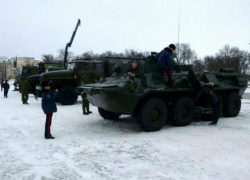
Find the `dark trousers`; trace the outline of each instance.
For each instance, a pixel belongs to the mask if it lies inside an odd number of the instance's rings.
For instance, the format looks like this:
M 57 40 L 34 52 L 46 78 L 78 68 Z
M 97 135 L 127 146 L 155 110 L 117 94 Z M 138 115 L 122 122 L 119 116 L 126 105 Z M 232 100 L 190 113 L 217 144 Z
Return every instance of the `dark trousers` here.
M 213 116 L 213 120 L 212 118 L 213 122 L 211 123 L 217 123 L 220 115 L 220 102 L 215 102 L 217 103 L 212 104 Z
M 47 138 L 51 136 L 51 133 L 50 129 L 52 121 L 52 117 L 53 113 L 48 113 L 50 114 L 46 114 L 45 130 L 45 137 L 47 137 Z
M 7 91 L 5 90 L 4 90 L 4 97 L 8 98 L 7 97 L 8 93 L 8 89 Z
M 171 71 L 166 67 L 165 69 L 161 69 L 161 71 L 165 72 L 167 74 L 168 78 L 168 84 L 170 87 L 174 87 L 175 85 L 175 83 L 174 83 Z

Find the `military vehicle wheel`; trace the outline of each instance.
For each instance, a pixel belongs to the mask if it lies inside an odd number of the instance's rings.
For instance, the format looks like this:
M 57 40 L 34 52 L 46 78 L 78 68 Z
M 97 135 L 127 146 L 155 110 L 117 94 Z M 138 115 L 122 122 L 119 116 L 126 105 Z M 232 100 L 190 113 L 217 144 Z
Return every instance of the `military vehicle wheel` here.
M 192 100 L 192 99 L 187 96 L 183 96 L 177 99 L 176 99 L 171 108 L 171 118 L 170 120 L 173 125 L 178 126 L 184 126 L 188 125 L 193 121 L 194 117 L 194 104 Z
M 76 92 L 75 93 L 75 88 L 72 86 L 65 86 L 61 88 L 60 87 L 58 94 L 58 98 L 59 102 L 63 105 L 70 105 L 74 104 L 77 100 L 78 96 Z
M 107 111 L 99 107 L 98 106 L 98 111 L 101 116 L 106 120 L 113 120 L 120 119 L 118 118 L 122 115 L 120 114 L 119 114 Z
M 161 99 L 157 97 L 153 97 L 147 99 L 140 104 L 142 105 L 138 107 L 138 111 L 136 113 L 136 117 L 138 124 L 143 130 L 148 131 L 157 131 L 161 129 L 165 124 L 167 119 L 167 111 L 168 113 L 167 107 L 164 101 Z
M 222 111 L 224 116 L 227 117 L 235 117 L 239 114 L 241 107 L 241 100 L 239 94 L 235 92 L 231 92 L 233 93 L 230 93 L 226 100 L 223 103 L 223 111 Z

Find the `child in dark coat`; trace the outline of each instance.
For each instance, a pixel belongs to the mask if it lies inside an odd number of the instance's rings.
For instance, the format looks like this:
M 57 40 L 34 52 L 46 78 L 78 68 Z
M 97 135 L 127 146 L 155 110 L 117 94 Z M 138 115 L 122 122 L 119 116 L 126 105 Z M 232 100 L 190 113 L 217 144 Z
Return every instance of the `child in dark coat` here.
M 49 81 L 47 81 L 42 83 L 43 92 L 42 95 L 42 108 L 44 112 L 46 115 L 45 132 L 45 139 L 52 139 L 56 138 L 52 136 L 51 133 L 50 128 L 52 120 L 52 116 L 54 112 L 57 112 L 57 109 L 55 101 L 58 93 L 58 91 L 56 88 L 55 92 L 52 92 L 50 89 L 50 85 L 51 85 Z

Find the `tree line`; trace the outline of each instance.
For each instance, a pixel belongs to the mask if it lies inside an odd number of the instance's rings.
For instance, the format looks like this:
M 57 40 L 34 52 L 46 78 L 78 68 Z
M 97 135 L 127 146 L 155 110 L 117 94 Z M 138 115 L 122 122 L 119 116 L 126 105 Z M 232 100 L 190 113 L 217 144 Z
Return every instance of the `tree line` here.
M 228 45 L 226 45 L 219 50 L 215 55 L 206 56 L 202 59 L 198 57 L 196 52 L 191 48 L 190 44 L 183 43 L 181 44 L 176 43 L 176 49 L 173 54 L 176 64 L 193 64 L 193 68 L 195 72 L 217 72 L 221 68 L 233 68 L 236 73 L 245 74 L 249 74 L 250 62 L 250 53 L 246 51 L 241 50 L 237 47 L 231 47 Z M 68 62 L 73 59 L 79 59 L 83 58 L 85 59 L 107 57 L 105 56 L 132 58 L 144 58 L 150 55 L 150 51 L 141 52 L 131 49 L 127 49 L 123 52 L 117 53 L 118 52 L 107 51 L 99 54 L 92 51 L 83 52 L 82 54 L 76 55 L 72 52 L 68 52 L 67 60 Z M 64 49 L 59 49 L 57 55 L 49 54 L 42 54 L 42 61 L 47 63 L 52 62 L 63 62 L 65 52 Z M 4 59 L 8 58 L 4 56 L 0 56 L 0 70 L 5 70 L 1 65 Z
M 176 43 L 176 49 L 173 54 L 173 56 L 177 64 L 193 64 L 193 68 L 195 72 L 217 72 L 221 68 L 233 68 L 236 73 L 245 74 L 249 73 L 250 63 L 250 53 L 246 51 L 241 50 L 237 47 L 230 47 L 228 44 L 223 47 L 214 55 L 205 56 L 203 59 L 197 57 L 197 53 L 193 50 L 189 44 L 184 43 L 180 44 Z M 68 61 L 72 59 L 91 58 L 99 58 L 109 56 L 117 57 L 121 57 L 144 58 L 150 55 L 150 51 L 141 52 L 131 49 L 126 49 L 124 52 L 118 53 L 110 51 L 107 51 L 103 53 L 99 54 L 92 51 L 88 51 L 83 53 L 79 55 L 74 55 L 72 51 L 68 53 Z M 59 48 L 57 57 L 50 54 L 46 54 L 42 55 L 42 60 L 45 62 L 55 62 L 62 61 L 64 57 L 64 50 Z

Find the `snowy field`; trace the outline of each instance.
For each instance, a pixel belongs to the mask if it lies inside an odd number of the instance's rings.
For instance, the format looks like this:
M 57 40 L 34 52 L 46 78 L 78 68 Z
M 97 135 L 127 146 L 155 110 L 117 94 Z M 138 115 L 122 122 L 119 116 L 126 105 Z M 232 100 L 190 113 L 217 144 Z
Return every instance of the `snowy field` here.
M 186 127 L 176 127 L 166 126 L 161 131 L 148 133 L 142 131 L 137 125 L 133 118 L 123 115 L 120 120 L 112 122 L 103 120 L 99 115 L 96 108 L 91 106 L 92 115 L 84 116 L 81 109 L 81 98 L 79 97 L 77 104 L 70 106 L 64 106 L 58 105 L 58 111 L 53 117 L 51 133 L 56 137 L 53 141 L 44 139 L 44 130 L 45 116 L 42 111 L 40 98 L 37 102 L 31 94 L 29 100 L 29 105 L 22 105 L 21 96 L 18 91 L 13 91 L 12 84 L 8 99 L 3 99 L 3 91 L 1 92 L 0 99 L 0 180 L 58 180 L 64 179 L 71 180 L 88 179 L 93 180 L 97 179 L 112 180 L 145 180 L 150 179 L 154 180 L 197 179 L 222 179 L 226 180 L 233 179 L 250 180 L 250 87 L 245 93 L 247 98 L 242 100 L 242 107 L 239 116 L 235 118 L 221 118 L 215 127 L 207 126 L 209 122 L 197 121 Z

